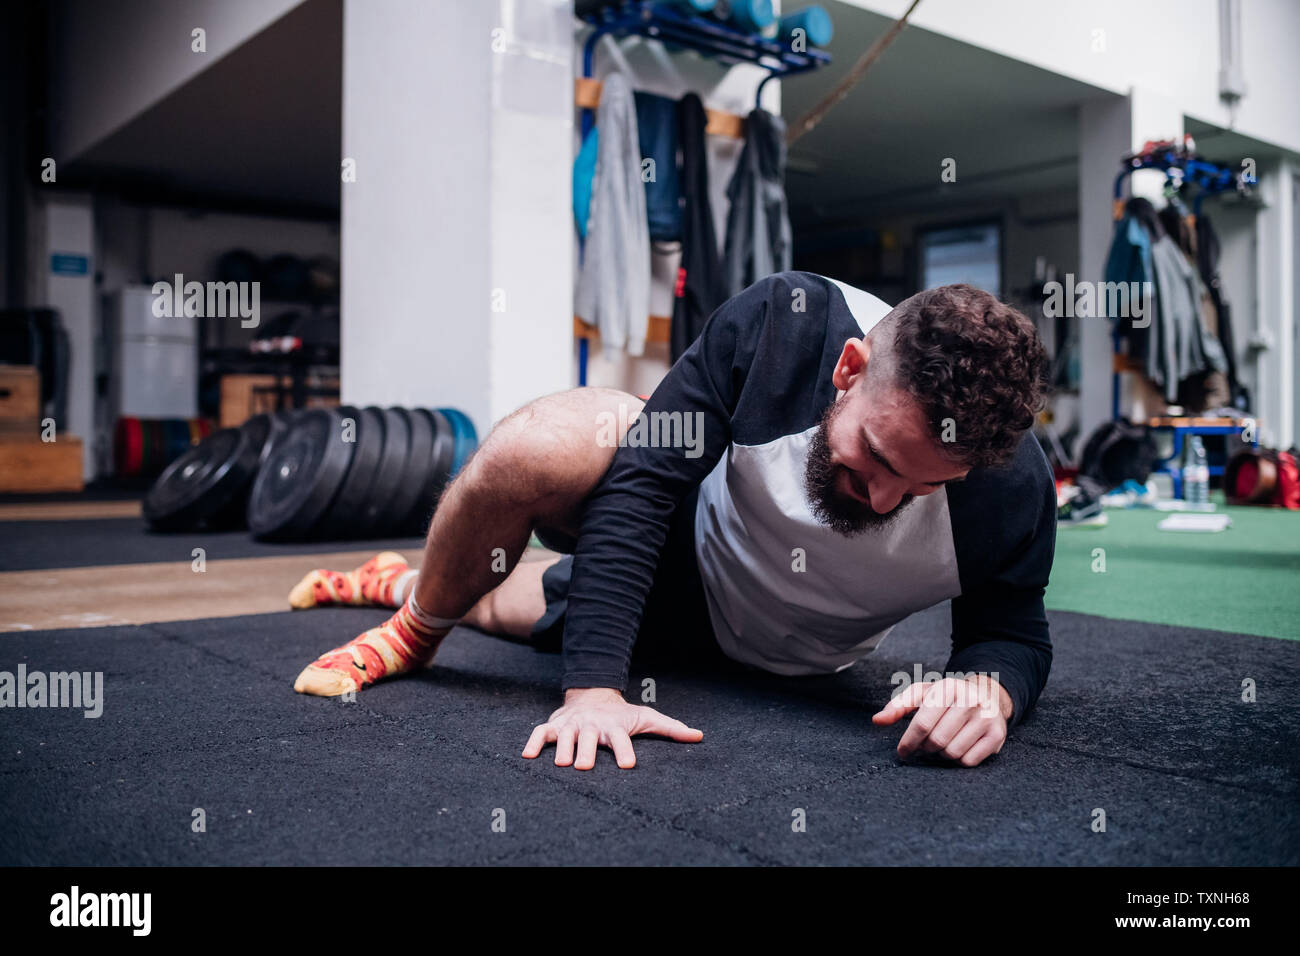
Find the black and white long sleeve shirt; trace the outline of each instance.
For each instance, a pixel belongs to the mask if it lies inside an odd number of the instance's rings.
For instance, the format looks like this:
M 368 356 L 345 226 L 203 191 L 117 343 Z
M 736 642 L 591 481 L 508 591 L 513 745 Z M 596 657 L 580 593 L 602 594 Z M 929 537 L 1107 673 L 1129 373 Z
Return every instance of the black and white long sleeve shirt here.
M 832 531 L 814 518 L 803 481 L 809 444 L 827 407 L 838 395 L 831 377 L 846 339 L 862 336 L 891 309 L 874 295 L 804 271 L 766 277 L 722 305 L 646 402 L 646 419 L 690 416 L 698 442 L 689 448 L 633 443 L 619 448 L 607 473 L 590 495 L 575 549 L 563 643 L 565 687 L 626 687 L 631 653 L 672 514 L 696 487 L 695 546 L 714 632 L 722 650 L 733 659 L 785 676 L 827 673 L 845 668 L 875 648 L 898 620 L 951 598 L 953 646 L 947 671 L 994 674 L 1013 700 L 1013 724 L 1033 705 L 1047 680 L 1052 649 L 1043 599 L 1052 564 L 1056 523 L 1055 492 L 1050 468 L 1036 440 L 1027 433 L 1008 466 L 972 469 L 965 480 L 917 498 L 887 527 L 849 538 Z

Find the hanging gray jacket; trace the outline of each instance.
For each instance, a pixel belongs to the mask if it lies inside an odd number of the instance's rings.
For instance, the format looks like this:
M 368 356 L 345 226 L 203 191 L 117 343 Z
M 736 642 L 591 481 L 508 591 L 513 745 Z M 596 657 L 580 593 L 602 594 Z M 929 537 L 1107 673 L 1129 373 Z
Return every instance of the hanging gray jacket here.
M 1166 234 L 1156 239 L 1152 246 L 1152 259 L 1156 288 L 1156 326 L 1153 330 L 1158 348 L 1148 349 L 1146 376 L 1160 386 L 1167 401 L 1177 401 L 1179 382 L 1193 374 L 1208 370 L 1227 372 L 1227 362 L 1221 344 L 1204 324 L 1201 308 L 1203 286 L 1194 266 L 1174 241 Z
M 786 159 L 785 125 L 782 119 L 760 108 L 748 114 L 745 129 L 745 144 L 726 192 L 730 201 L 724 249 L 724 270 L 728 294 L 733 297 L 763 277 L 792 269 L 792 240 L 784 183 Z
M 585 321 L 598 327 L 603 353 L 611 356 L 625 347 L 628 354 L 636 356 L 643 354 L 650 309 L 650 244 L 634 96 L 627 79 L 614 72 L 604 79 L 597 119 L 598 139 L 587 232 L 575 296 L 575 313 Z

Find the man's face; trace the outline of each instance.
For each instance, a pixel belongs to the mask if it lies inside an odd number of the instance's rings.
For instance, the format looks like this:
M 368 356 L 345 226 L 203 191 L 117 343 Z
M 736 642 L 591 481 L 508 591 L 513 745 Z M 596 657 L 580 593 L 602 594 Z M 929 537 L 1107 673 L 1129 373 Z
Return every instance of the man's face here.
M 928 429 L 921 407 L 902 390 L 885 387 L 864 387 L 857 382 L 828 408 L 810 444 L 805 477 L 808 497 L 817 518 L 835 531 L 848 537 L 891 523 L 914 498 L 933 493 L 950 481 L 962 479 L 969 469 L 942 456 Z

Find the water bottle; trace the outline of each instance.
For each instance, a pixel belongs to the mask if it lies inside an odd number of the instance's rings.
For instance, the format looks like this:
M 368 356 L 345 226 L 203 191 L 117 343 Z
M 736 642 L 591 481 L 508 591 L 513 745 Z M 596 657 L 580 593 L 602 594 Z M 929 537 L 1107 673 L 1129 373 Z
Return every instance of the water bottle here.
M 1182 471 L 1183 485 L 1183 498 L 1189 505 L 1204 506 L 1209 504 L 1209 475 L 1208 460 L 1199 435 L 1193 435 L 1189 440 Z

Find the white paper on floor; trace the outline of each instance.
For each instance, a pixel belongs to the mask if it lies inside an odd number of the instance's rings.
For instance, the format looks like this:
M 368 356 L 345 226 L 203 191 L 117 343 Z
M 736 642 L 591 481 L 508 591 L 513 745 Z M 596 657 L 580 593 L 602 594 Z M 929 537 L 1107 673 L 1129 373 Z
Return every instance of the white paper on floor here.
M 1231 519 L 1228 515 L 1219 514 L 1178 513 L 1164 519 L 1157 525 L 1158 529 L 1164 531 L 1213 533 L 1222 531 L 1231 526 Z

